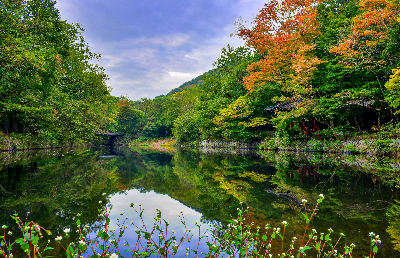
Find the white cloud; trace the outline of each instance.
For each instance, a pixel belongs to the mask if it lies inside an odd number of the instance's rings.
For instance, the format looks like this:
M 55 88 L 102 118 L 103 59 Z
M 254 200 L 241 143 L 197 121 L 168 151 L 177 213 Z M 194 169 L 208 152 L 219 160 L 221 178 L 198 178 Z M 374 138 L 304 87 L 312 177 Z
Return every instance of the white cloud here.
M 142 34 L 128 33 L 130 24 L 121 25 L 120 30 L 123 37 L 112 39 L 102 34 L 102 37 L 92 34 L 86 35 L 86 39 L 92 51 L 102 54 L 100 63 L 105 69 L 110 78 L 108 85 L 113 88 L 112 94 L 116 96 L 126 95 L 135 100 L 143 97 L 152 98 L 158 95 L 166 94 L 172 89 L 212 69 L 212 64 L 220 55 L 221 49 L 229 44 L 235 47 L 243 45 L 244 41 L 236 37 L 229 37 L 234 30 L 234 25 L 231 21 L 227 21 L 224 27 L 214 29 L 218 32 L 217 36 L 207 37 L 200 31 L 190 31 L 185 33 L 162 31 L 156 36 L 146 36 Z M 241 0 L 230 8 L 234 16 L 242 16 L 245 21 L 251 20 L 264 5 L 264 1 L 258 0 Z M 59 4 L 62 14 L 66 13 L 66 18 L 71 18 L 70 22 L 75 22 L 80 10 L 68 1 L 62 0 Z M 90 17 L 86 17 L 86 21 L 90 21 Z M 121 29 L 125 27 L 127 31 Z
M 122 95 L 127 95 L 132 99 L 136 100 L 144 97 L 151 98 L 162 94 L 166 94 L 171 90 L 213 68 L 212 64 L 220 55 L 221 49 L 229 44 L 233 46 L 238 46 L 243 45 L 243 40 L 236 38 L 229 37 L 233 24 L 223 29 L 222 36 L 201 42 L 201 43 L 189 41 L 185 43 L 189 50 L 177 48 L 172 51 L 162 51 L 156 47 L 151 48 L 143 39 L 141 44 L 138 43 L 129 45 L 117 43 L 112 44 L 122 46 L 118 48 L 112 47 L 110 50 L 104 49 L 105 52 L 112 51 L 112 54 L 107 53 L 102 61 L 107 73 L 110 77 L 109 85 L 113 88 L 112 94 L 117 96 Z M 121 49 L 123 45 L 127 49 Z M 119 48 L 122 51 L 114 51 Z
M 117 67 L 124 63 L 130 61 L 125 58 L 117 56 L 109 55 L 102 55 L 101 58 L 103 65 L 103 67 L 107 69 L 108 68 Z
M 189 78 L 194 78 L 192 77 L 196 74 L 191 73 L 175 72 L 168 72 L 168 75 L 171 77 L 175 77 L 188 79 Z
M 179 34 L 176 34 L 172 35 L 166 35 L 158 37 L 142 37 L 137 40 L 136 39 L 136 44 L 140 44 L 142 43 L 160 46 L 167 47 L 178 47 L 183 45 L 189 41 L 191 37 L 189 36 L 191 35 Z

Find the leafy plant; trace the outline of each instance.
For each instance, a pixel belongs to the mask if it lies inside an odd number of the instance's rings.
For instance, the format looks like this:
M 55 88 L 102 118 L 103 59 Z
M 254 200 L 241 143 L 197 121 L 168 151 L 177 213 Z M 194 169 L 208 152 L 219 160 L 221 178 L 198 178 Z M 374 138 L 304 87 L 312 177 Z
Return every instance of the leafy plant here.
M 42 256 L 42 252 L 43 253 L 54 248 L 49 246 L 48 242 L 43 249 L 39 247 L 39 241 L 42 236 L 42 231 L 46 232 L 48 235 L 52 235 L 50 231 L 45 229 L 39 225 L 32 221 L 28 221 L 28 217 L 29 213 L 28 212 L 24 222 L 22 221 L 18 215 L 19 214 L 10 215 L 16 223 L 19 229 L 23 236 L 18 238 L 13 242 L 11 242 L 10 239 L 13 234 L 13 231 L 8 231 L 6 236 L 6 229 L 9 227 L 5 225 L 2 226 L 3 232 L 3 236 L 0 236 L 0 255 L 11 258 L 14 257 L 12 253 L 13 247 L 14 244 L 18 244 L 22 250 L 26 253 L 27 257 L 31 258 L 40 257 L 51 257 L 49 256 Z M 8 239 L 6 238 L 8 234 Z
M 185 230 L 184 235 L 178 239 L 174 230 L 169 231 L 169 223 L 163 219 L 161 211 L 157 209 L 153 225 L 148 228 L 145 224 L 143 217 L 144 211 L 140 204 L 138 210 L 133 203 L 131 206 L 140 218 L 139 223 L 131 222 L 137 235 L 136 243 L 123 243 L 126 248 L 125 252 L 131 252 L 133 257 L 174 257 L 178 254 L 178 250 L 185 242 L 189 243 L 184 255 L 189 257 L 193 253 L 197 258 L 200 254 L 209 257 L 235 257 L 239 256 L 246 257 L 283 257 L 298 258 L 313 254 L 318 258 L 341 257 L 353 257 L 352 254 L 355 244 L 345 245 L 342 253 L 336 249 L 343 235 L 341 233 L 337 240 L 333 242 L 333 230 L 329 228 L 328 233 L 320 233 L 318 237 L 316 229 L 308 230 L 309 223 L 316 214 L 317 209 L 325 197 L 321 194 L 311 214 L 307 214 L 306 205 L 307 201 L 303 199 L 304 210 L 302 214 L 305 219 L 306 225 L 302 239 L 293 236 L 287 245 L 285 241 L 286 229 L 289 223 L 282 221 L 283 233 L 280 227 L 271 228 L 268 224 L 262 229 L 246 222 L 245 214 L 249 211 L 243 208 L 238 208 L 238 214 L 236 219 L 229 220 L 230 224 L 226 227 L 215 224 L 213 228 L 202 233 L 200 224 L 195 223 L 199 230 L 197 248 L 192 245 L 193 233 L 187 228 L 182 211 L 179 215 L 182 224 Z M 82 226 L 79 213 L 75 220 L 79 239 L 78 243 L 69 242 L 71 228 L 64 228 L 64 236 L 55 237 L 65 251 L 68 258 L 77 257 L 85 257 L 96 258 L 105 257 L 113 258 L 122 257 L 119 246 L 122 237 L 128 227 L 125 223 L 127 219 L 121 220 L 117 218 L 118 230 L 109 229 L 110 221 L 109 215 L 112 207 L 101 209 L 97 230 L 91 233 L 88 225 Z M 17 215 L 12 216 L 20 228 L 24 236 L 14 241 L 26 252 L 28 258 L 43 257 L 42 253 L 52 248 L 47 246 L 40 252 L 38 246 L 42 230 L 49 232 L 33 222 L 22 222 Z M 0 253 L 5 257 L 12 257 L 11 251 L 14 243 L 7 239 L 5 232 L 8 226 L 3 226 L 4 236 L 0 237 L 1 241 Z M 374 257 L 378 251 L 378 246 L 381 242 L 379 236 L 371 232 L 371 238 L 370 257 Z M 206 241 L 208 252 L 201 252 L 199 245 L 200 241 Z M 95 240 L 89 237 L 95 233 Z

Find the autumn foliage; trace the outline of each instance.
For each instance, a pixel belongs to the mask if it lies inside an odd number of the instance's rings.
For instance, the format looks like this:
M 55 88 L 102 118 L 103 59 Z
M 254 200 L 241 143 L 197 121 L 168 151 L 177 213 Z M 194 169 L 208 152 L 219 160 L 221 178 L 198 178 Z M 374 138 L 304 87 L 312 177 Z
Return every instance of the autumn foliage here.
M 311 134 L 317 134 L 324 137 L 336 137 L 347 134 L 360 133 L 381 128 L 382 124 L 399 122 L 400 92 L 400 69 L 400 1 L 396 0 L 272 0 L 267 2 L 249 26 L 239 20 L 235 34 L 245 41 L 246 48 L 236 50 L 232 48 L 223 49 L 221 56 L 215 64 L 213 71 L 204 78 L 204 83 L 198 93 L 198 100 L 174 121 L 174 135 L 181 142 L 215 139 L 244 140 L 263 139 L 273 132 L 280 136 L 287 137 L 307 135 L 301 128 L 316 128 Z
M 359 15 L 354 17 L 352 30 L 350 35 L 344 39 L 342 43 L 332 48 L 330 52 L 344 57 L 341 63 L 347 66 L 363 65 L 368 68 L 380 67 L 392 64 L 394 60 L 389 56 L 384 57 L 384 49 L 390 40 L 388 32 L 393 24 L 397 22 L 397 17 L 399 5 L 386 0 L 361 0 L 359 3 L 360 8 L 363 12 Z
M 312 88 L 310 81 L 317 66 L 323 62 L 312 53 L 316 46 L 314 41 L 320 33 L 319 28 L 319 24 L 316 19 L 317 15 L 316 6 L 320 1 L 302 0 L 291 0 L 279 1 L 275 0 L 267 3 L 254 20 L 254 27 L 251 29 L 246 28 L 242 25 L 238 28 L 237 35 L 245 40 L 248 46 L 255 49 L 265 57 L 261 60 L 252 64 L 247 69 L 252 73 L 244 79 L 244 86 L 250 90 L 266 82 L 276 82 L 282 85 L 284 90 L 296 94 L 304 94 L 312 92 Z

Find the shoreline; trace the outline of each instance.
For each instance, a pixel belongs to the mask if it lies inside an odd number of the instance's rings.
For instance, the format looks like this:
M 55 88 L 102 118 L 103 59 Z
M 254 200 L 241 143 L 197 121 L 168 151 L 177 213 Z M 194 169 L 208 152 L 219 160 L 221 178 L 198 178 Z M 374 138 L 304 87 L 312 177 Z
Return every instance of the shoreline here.
M 375 138 L 355 139 L 334 140 L 318 139 L 317 138 L 293 140 L 286 138 L 273 137 L 262 141 L 246 142 L 224 141 L 203 141 L 195 143 L 181 144 L 177 146 L 182 147 L 189 147 L 211 149 L 254 149 L 264 151 L 279 151 L 286 152 L 309 153 L 320 153 L 343 154 L 377 156 L 381 156 L 400 157 L 400 139 L 398 138 L 379 139 Z
M 400 157 L 400 138 L 394 138 L 381 139 L 377 138 L 367 138 L 335 140 L 318 139 L 316 138 L 292 140 L 288 138 L 271 137 L 271 138 L 261 141 L 246 142 L 222 140 L 218 141 L 206 140 L 198 142 L 186 143 L 183 144 L 177 143 L 175 138 L 153 139 L 149 139 L 145 141 L 132 141 L 128 144 L 122 144 L 129 147 L 138 146 L 148 146 L 156 148 L 166 148 L 168 149 L 176 147 L 193 148 L 200 148 L 204 150 L 215 150 L 219 149 L 244 150 L 277 151 L 281 152 L 304 153 L 310 153 L 360 155 L 373 156 Z M 65 142 L 61 143 L 42 139 L 38 137 L 24 135 L 16 137 L 2 134 L 1 136 L 7 136 L 0 139 L 0 152 L 22 151 L 65 148 L 88 147 L 100 145 L 104 145 L 104 139 L 97 138 L 90 142 L 81 140 L 74 142 Z
M 0 133 L 0 152 L 24 151 L 35 150 L 55 149 L 64 148 L 87 147 L 99 145 L 104 145 L 105 140 L 100 137 L 94 137 L 91 141 L 81 139 L 77 139 L 72 141 L 59 141 L 51 139 L 46 139 L 43 137 L 30 135 L 16 134 L 6 134 Z

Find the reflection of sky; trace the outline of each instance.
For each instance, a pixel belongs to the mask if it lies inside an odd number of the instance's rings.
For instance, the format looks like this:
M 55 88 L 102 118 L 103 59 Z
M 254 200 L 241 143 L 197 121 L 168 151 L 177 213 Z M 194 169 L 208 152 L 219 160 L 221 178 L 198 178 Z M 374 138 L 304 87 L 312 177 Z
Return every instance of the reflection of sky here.
M 195 224 L 196 222 L 200 223 L 201 215 L 200 213 L 184 205 L 178 201 L 166 195 L 158 194 L 152 191 L 147 193 L 140 193 L 140 191 L 134 189 L 126 192 L 126 194 L 118 194 L 111 197 L 110 202 L 113 206 L 110 216 L 110 227 L 114 229 L 118 229 L 116 222 L 118 217 L 121 221 L 128 217 L 125 224 L 129 226 L 126 230 L 120 245 L 122 248 L 124 241 L 128 241 L 131 247 L 133 247 L 137 239 L 134 226 L 129 223 L 133 220 L 136 225 L 141 225 L 140 219 L 138 215 L 130 206 L 131 202 L 135 204 L 136 209 L 139 209 L 139 204 L 142 204 L 144 222 L 150 232 L 153 225 L 156 214 L 156 209 L 162 210 L 162 218 L 166 220 L 170 225 L 168 227 L 168 236 L 170 236 L 172 229 L 176 231 L 177 239 L 181 238 L 185 231 L 184 227 L 178 215 L 182 211 L 184 216 L 184 220 L 188 229 L 192 231 L 194 235 L 191 244 L 191 249 L 197 248 L 198 240 L 198 228 Z M 179 246 L 177 257 L 183 257 L 187 244 Z M 207 249 L 206 241 L 202 240 L 200 244 L 200 249 L 206 253 Z M 202 231 L 207 229 L 207 225 L 202 225 L 201 227 Z M 132 253 L 127 252 L 125 257 L 131 257 Z M 158 237 L 156 233 L 154 237 Z

